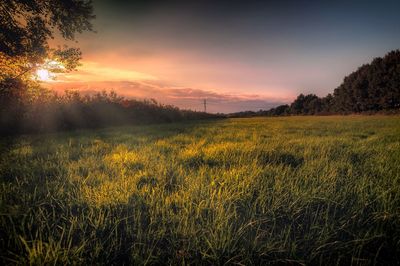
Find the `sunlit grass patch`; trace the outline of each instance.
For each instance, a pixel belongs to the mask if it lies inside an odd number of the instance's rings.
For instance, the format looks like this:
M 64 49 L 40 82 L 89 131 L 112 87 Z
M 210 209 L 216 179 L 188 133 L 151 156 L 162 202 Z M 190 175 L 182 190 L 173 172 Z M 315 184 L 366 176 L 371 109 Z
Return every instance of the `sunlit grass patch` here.
M 95 206 L 114 205 L 116 204 L 127 203 L 131 194 L 135 192 L 135 178 L 129 177 L 131 178 L 125 178 L 125 180 L 120 180 L 114 181 L 110 180 L 100 181 L 94 186 L 86 186 L 84 185 L 80 186 L 80 192 L 83 199 L 90 204 L 92 204 Z
M 47 243 L 40 240 L 31 241 L 27 242 L 24 238 L 20 237 L 20 240 L 26 251 L 27 257 L 21 261 L 22 264 L 37 265 L 41 265 L 52 264 L 56 262 L 64 264 L 69 264 L 73 262 L 83 262 L 83 259 L 81 259 L 84 249 L 84 245 L 78 247 L 70 245 L 68 248 L 63 247 L 65 243 L 54 241 L 56 240 L 50 239 Z
M 119 145 L 115 148 L 108 154 L 104 157 L 104 162 L 106 166 L 110 169 L 123 171 L 139 169 L 143 168 L 142 156 L 141 156 L 136 152 L 128 149 L 125 145 Z
M 204 163 L 204 159 L 203 158 L 204 154 L 203 149 L 205 142 L 203 139 L 202 141 L 184 146 L 183 148 L 179 150 L 179 154 L 178 156 L 179 160 L 185 164 L 189 167 L 195 167 L 200 165 Z
M 22 146 L 12 150 L 11 153 L 11 155 L 18 156 L 23 156 L 21 157 L 29 156 L 33 154 L 33 150 L 31 146 L 29 145 L 24 145 Z

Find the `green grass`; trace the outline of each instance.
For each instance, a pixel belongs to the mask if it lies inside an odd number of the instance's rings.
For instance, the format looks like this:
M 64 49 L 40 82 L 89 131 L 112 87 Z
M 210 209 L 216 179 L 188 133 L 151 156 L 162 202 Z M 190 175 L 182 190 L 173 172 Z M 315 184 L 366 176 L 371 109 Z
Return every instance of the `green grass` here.
M 349 116 L 345 117 L 304 117 L 233 119 L 180 124 L 129 127 L 1 139 L 0 159 L 0 230 L 1 260 L 10 264 L 243 264 L 351 264 L 355 265 L 396 264 L 400 262 L 400 116 Z

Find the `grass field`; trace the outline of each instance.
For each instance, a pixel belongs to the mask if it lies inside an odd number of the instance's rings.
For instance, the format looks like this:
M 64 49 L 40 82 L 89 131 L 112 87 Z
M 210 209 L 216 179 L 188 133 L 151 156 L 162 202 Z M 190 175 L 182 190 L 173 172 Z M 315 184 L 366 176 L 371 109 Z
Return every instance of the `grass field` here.
M 1 260 L 11 264 L 175 264 L 256 264 L 268 262 L 272 264 L 320 264 L 387 265 L 400 263 L 400 116 L 347 116 L 343 117 L 301 117 L 234 119 L 175 124 L 129 127 L 2 139 L 0 163 L 0 212 Z

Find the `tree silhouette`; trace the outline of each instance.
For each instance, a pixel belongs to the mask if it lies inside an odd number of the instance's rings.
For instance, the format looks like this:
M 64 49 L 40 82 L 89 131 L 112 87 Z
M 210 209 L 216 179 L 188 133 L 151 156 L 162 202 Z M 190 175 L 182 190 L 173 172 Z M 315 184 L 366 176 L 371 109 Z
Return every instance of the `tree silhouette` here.
M 279 115 L 286 115 L 290 114 L 295 115 L 332 114 L 338 113 L 340 114 L 400 110 L 400 50 L 394 50 L 385 55 L 383 58 L 376 58 L 369 64 L 362 65 L 356 71 L 345 77 L 341 85 L 335 89 L 333 93 L 321 98 L 313 94 L 306 95 L 301 94 L 288 106 L 284 105 L 265 111 L 260 112 L 259 114 L 272 116 Z
M 76 67 L 81 56 L 79 49 L 66 47 L 54 49 L 49 47 L 48 40 L 53 38 L 57 32 L 65 39 L 70 40 L 75 40 L 75 34 L 85 31 L 92 31 L 92 26 L 91 21 L 94 17 L 93 12 L 92 2 L 84 0 L 2 0 L 0 3 L 0 73 L 0 82 L 4 82 L 7 79 L 24 79 L 24 75 L 28 74 L 47 59 L 51 58 L 56 60 L 64 65 L 66 70 L 70 70 Z
M 374 111 L 396 109 L 400 109 L 400 50 L 390 51 L 384 58 L 376 58 L 369 64 L 363 65 L 356 71 L 345 77 L 343 82 L 339 87 L 334 90 L 334 108 L 340 112 L 357 112 Z
M 27 114 L 31 101 L 47 93 L 44 89 L 40 89 L 38 83 L 32 79 L 32 74 L 37 68 L 45 66 L 48 71 L 68 71 L 77 67 L 81 56 L 80 49 L 64 47 L 53 48 L 49 47 L 49 40 L 54 38 L 56 34 L 67 40 L 74 40 L 76 33 L 92 30 L 91 20 L 94 19 L 92 2 L 87 0 L 0 0 L 0 127 L 0 131 L 12 132 L 16 131 Z M 60 68 L 56 65 L 49 63 L 56 61 L 64 67 Z

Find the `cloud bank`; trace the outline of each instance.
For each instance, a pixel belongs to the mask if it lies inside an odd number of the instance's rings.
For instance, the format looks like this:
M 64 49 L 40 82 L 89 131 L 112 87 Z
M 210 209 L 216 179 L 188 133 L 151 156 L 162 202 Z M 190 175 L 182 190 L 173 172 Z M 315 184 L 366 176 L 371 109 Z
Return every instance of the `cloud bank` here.
M 268 109 L 283 103 L 290 101 L 285 99 L 274 99 L 255 94 L 239 94 L 221 93 L 214 91 L 183 87 L 170 86 L 157 80 L 139 80 L 135 81 L 94 81 L 86 82 L 76 81 L 47 83 L 46 86 L 55 90 L 56 92 L 61 93 L 67 89 L 79 90 L 83 93 L 92 93 L 104 90 L 110 91 L 113 90 L 118 94 L 127 98 L 144 99 L 154 99 L 163 104 L 170 104 L 181 108 L 202 111 L 204 108 L 203 103 L 205 98 L 207 102 L 207 111 L 214 113 L 228 113 L 249 110 L 256 111 L 262 109 Z

